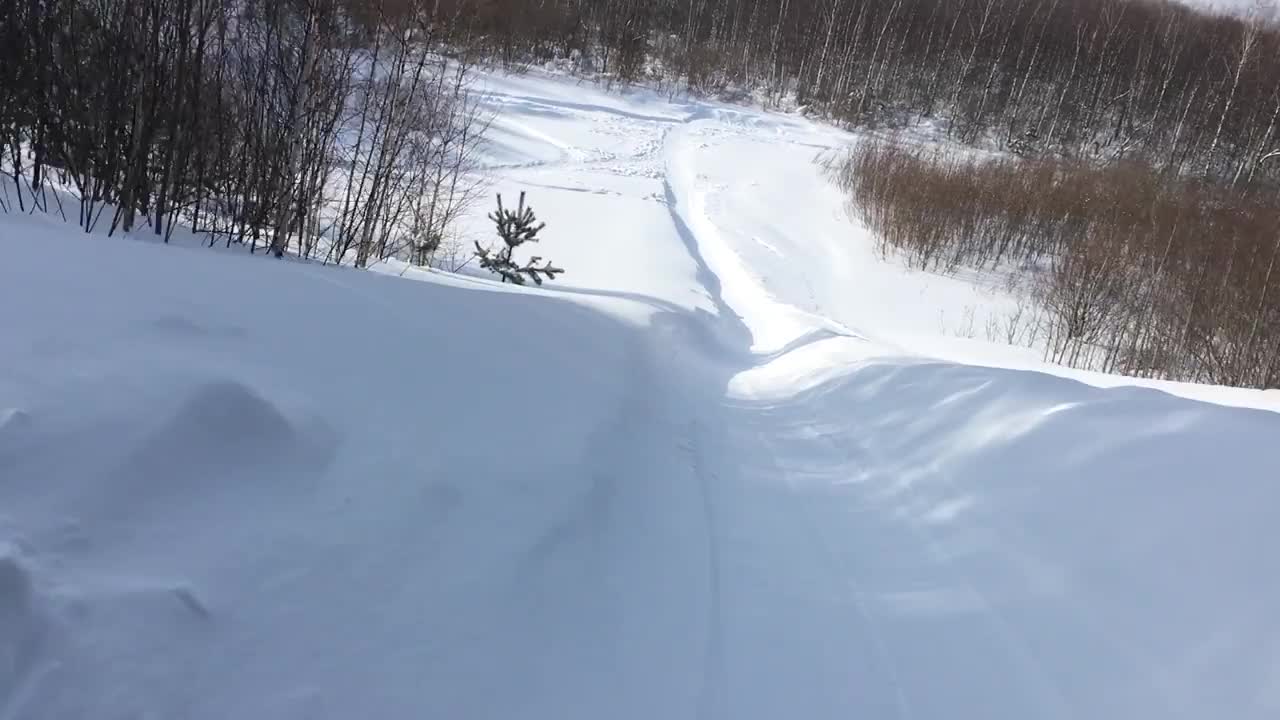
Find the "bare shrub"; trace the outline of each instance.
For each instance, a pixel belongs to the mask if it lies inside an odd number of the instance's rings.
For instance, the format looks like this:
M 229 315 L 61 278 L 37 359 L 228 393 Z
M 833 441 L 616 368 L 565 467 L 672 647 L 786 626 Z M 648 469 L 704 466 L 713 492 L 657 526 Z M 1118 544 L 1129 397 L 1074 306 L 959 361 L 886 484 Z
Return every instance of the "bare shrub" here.
M 1057 160 L 1025 160 L 964 156 L 882 142 L 863 145 L 832 171 L 849 192 L 854 213 L 876 234 L 882 251 L 899 253 L 912 267 L 947 272 L 963 267 L 1013 268 L 1015 276 L 1028 279 L 1033 299 L 1048 314 L 1042 327 L 1027 317 L 1021 306 L 1002 334 L 1008 342 L 1046 332 L 1045 354 L 1055 362 L 1128 374 L 1259 387 L 1280 386 L 1280 199 L 1272 187 L 1236 183 L 1235 188 L 1202 180 L 1173 177 L 1133 161 L 1099 167 Z M 1001 328 L 989 324 L 987 335 L 999 338 Z
M 176 225 L 186 225 L 216 241 L 244 244 L 250 249 L 362 265 L 395 255 L 426 263 L 474 196 L 473 158 L 485 125 L 469 92 L 469 64 L 436 51 L 442 42 L 457 33 L 457 16 L 426 0 L 235 0 L 59 0 L 16 4 L 16 12 L 0 11 L 0 55 L 11 61 L 0 64 L 0 172 L 12 179 L 17 194 L 0 209 L 49 211 L 49 182 L 79 201 L 78 213 L 52 192 L 59 213 L 90 231 L 100 227 L 127 233 L 147 229 L 167 241 Z

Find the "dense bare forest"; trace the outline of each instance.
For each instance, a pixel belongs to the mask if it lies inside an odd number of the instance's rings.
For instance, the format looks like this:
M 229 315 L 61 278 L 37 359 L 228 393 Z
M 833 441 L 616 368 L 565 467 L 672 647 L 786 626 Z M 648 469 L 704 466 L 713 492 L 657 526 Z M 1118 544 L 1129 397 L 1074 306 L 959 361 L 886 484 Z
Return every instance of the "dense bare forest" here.
M 158 229 L 181 207 L 214 224 L 235 221 L 235 237 L 303 228 L 307 199 L 332 171 L 322 160 L 355 111 L 360 140 L 371 143 L 341 165 L 395 164 L 424 149 L 419 132 L 466 135 L 465 82 L 425 49 L 446 48 L 513 66 L 553 58 L 572 58 L 578 68 L 625 79 L 676 79 L 697 91 L 751 89 L 779 97 L 785 94 L 853 125 L 903 125 L 933 119 L 959 140 L 988 142 L 1029 155 L 1057 154 L 1102 159 L 1141 157 L 1157 167 L 1214 175 L 1235 183 L 1280 173 L 1280 164 L 1260 162 L 1280 144 L 1280 32 L 1261 18 L 1210 17 L 1167 2 L 1140 0 L 371 0 L 3 0 L 0 6 L 0 130 L 11 173 L 27 171 L 38 185 L 46 168 L 67 172 L 86 196 L 90 225 L 102 199 L 119 203 L 112 225 L 130 228 L 141 210 Z M 357 246 L 402 221 L 402 199 L 377 199 L 361 218 L 342 219 Z M 440 186 L 440 171 L 404 178 L 384 167 L 370 169 L 366 192 L 396 192 L 417 182 Z M 424 247 L 432 243 L 435 208 L 415 222 Z M 383 120 L 399 127 L 384 135 Z
M 1276 148 L 1280 121 L 1280 32 L 1257 11 L 1246 18 L 1208 16 L 1169 2 L 1138 0 L 506 0 L 461 2 L 455 10 L 475 18 L 467 27 L 492 56 L 514 61 L 575 56 L 583 67 L 629 79 L 651 76 L 682 79 L 695 90 L 716 91 L 733 86 L 795 96 L 800 102 L 856 126 L 900 126 L 924 120 L 940 122 L 954 138 L 969 142 L 983 141 L 1030 155 L 1058 154 L 1106 160 L 1139 156 L 1158 166 L 1244 181 L 1270 171 L 1258 160 Z
M 1280 146 L 1280 32 L 1260 18 L 1209 17 L 1170 3 L 1138 0 L 444 0 L 3 0 L 0 21 L 0 130 L 8 175 L 25 175 L 37 189 L 51 170 L 64 174 L 83 196 L 79 222 L 93 228 L 104 205 L 113 207 L 110 228 L 132 229 L 140 216 L 164 233 L 181 211 L 192 224 L 239 240 L 260 238 L 278 252 L 291 235 L 305 254 L 322 222 L 363 254 L 385 252 L 393 228 L 410 227 L 417 257 L 429 252 L 455 209 L 452 197 L 478 129 L 467 103 L 465 66 L 447 65 L 435 50 L 512 65 L 568 57 L 580 68 L 623 79 L 674 79 L 697 91 L 749 89 L 779 97 L 784 94 L 852 125 L 903 125 L 932 119 L 961 141 L 990 143 L 1028 155 L 1062 155 L 1107 160 L 1139 157 L 1160 168 L 1213 175 L 1236 184 L 1279 174 L 1280 164 L 1261 161 Z M 317 190 L 335 179 L 350 186 L 334 218 L 321 211 Z M 354 127 L 354 143 L 338 142 Z
M 1021 307 L 988 330 L 989 339 L 1015 344 L 1041 345 L 1052 362 L 1136 376 L 1169 378 L 1238 386 L 1279 387 L 1280 377 L 1280 193 L 1254 186 L 1234 188 L 1198 179 L 1172 179 L 1140 163 L 1119 163 L 1100 168 L 1076 162 L 965 157 L 940 149 L 927 150 L 888 143 L 865 144 L 837 169 L 839 179 L 849 188 L 857 213 L 887 249 L 899 252 L 913 267 L 945 272 L 962 268 L 1005 268 L 1033 307 Z
M 434 51 L 444 18 L 432 18 L 423 3 L 401 3 L 394 8 L 326 0 L 7 0 L 0 14 L 0 142 L 12 191 L 0 195 L 4 211 L 37 209 L 60 214 L 88 230 L 135 231 L 143 226 L 167 239 L 177 223 L 187 225 L 214 241 L 239 242 L 280 255 L 286 252 L 364 266 L 373 258 L 396 254 L 424 263 L 439 246 L 450 224 L 473 195 L 469 171 L 482 124 L 469 97 L 466 59 L 449 60 Z

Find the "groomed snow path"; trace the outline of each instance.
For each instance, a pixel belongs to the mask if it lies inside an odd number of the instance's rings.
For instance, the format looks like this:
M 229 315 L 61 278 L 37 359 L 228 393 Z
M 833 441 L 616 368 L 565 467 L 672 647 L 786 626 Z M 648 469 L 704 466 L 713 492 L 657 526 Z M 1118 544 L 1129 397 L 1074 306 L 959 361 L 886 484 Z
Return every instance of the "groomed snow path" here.
M 506 196 L 525 188 L 549 230 L 539 253 L 570 269 L 555 291 L 520 291 L 466 278 L 417 273 L 417 280 L 89 236 L 34 218 L 0 218 L 0 718 L 542 718 L 1209 719 L 1258 720 L 1280 716 L 1278 416 L 1263 394 L 1170 386 L 1214 404 L 1097 377 L 1112 390 L 1041 372 L 962 365 L 907 353 L 964 286 L 882 268 L 812 161 L 849 138 L 801 119 L 700 102 L 606 93 L 557 78 L 490 76 L 486 103 L 496 113 L 489 161 Z

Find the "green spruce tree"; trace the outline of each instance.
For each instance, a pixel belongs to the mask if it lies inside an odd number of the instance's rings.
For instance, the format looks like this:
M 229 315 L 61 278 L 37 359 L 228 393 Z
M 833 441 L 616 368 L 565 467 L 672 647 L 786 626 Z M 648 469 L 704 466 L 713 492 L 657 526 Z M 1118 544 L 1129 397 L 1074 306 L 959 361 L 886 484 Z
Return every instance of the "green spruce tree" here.
M 522 244 L 539 241 L 538 234 L 545 227 L 545 223 L 538 222 L 531 206 L 525 207 L 525 193 L 521 192 L 518 208 L 514 211 L 503 207 L 501 195 L 497 195 L 498 209 L 488 216 L 495 224 L 503 245 L 496 251 L 482 247 L 476 242 L 476 255 L 479 259 L 481 267 L 501 276 L 503 282 L 509 282 L 524 286 L 527 277 L 540 286 L 544 279 L 555 279 L 556 275 L 564 273 L 563 269 L 553 266 L 550 261 L 543 262 L 541 257 L 534 256 L 524 265 L 518 264 L 513 258 L 514 251 Z

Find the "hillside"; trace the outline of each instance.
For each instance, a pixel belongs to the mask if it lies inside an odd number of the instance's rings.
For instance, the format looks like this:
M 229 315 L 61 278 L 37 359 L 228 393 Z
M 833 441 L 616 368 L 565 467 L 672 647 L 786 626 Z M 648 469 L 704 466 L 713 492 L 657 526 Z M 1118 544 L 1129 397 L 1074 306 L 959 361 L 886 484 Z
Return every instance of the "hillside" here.
M 43 216 L 1 215 L 0 313 L 0 718 L 388 718 L 399 717 L 660 718 L 1272 718 L 1280 709 L 1274 617 L 1280 594 L 1275 564 L 1275 393 L 1175 384 L 1143 389 L 1122 378 L 1056 370 L 1003 346 L 955 337 L 958 312 L 998 316 L 1008 301 L 985 280 L 916 273 L 876 256 L 813 161 L 851 138 L 796 117 L 638 93 L 611 95 L 563 79 L 487 76 L 483 102 L 497 114 L 485 160 L 500 192 L 526 190 L 548 228 L 540 249 L 569 272 L 546 290 L 519 290 L 481 279 L 382 265 L 379 274 L 214 250 L 90 236 Z

